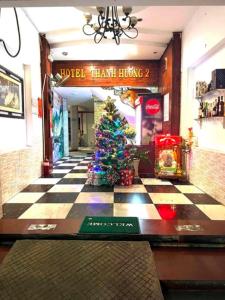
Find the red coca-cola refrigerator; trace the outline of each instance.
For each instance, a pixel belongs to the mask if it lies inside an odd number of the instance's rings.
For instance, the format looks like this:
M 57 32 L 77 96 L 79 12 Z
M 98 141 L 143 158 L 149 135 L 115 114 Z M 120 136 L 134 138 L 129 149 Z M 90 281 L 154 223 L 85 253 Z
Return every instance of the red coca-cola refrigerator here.
M 149 151 L 149 159 L 140 161 L 139 172 L 140 176 L 154 176 L 154 161 L 155 161 L 154 157 L 155 151 L 154 142 L 154 138 L 156 134 L 162 134 L 162 121 L 163 111 L 162 98 L 161 94 L 148 92 L 149 93 L 139 93 L 139 98 L 141 106 L 141 110 L 140 129 L 140 145 L 141 151 Z
M 151 93 L 141 96 L 142 110 L 141 133 L 141 144 L 144 145 L 148 145 L 152 142 L 154 142 L 155 136 L 155 135 L 163 133 L 162 132 L 163 110 L 162 95 L 158 93 Z

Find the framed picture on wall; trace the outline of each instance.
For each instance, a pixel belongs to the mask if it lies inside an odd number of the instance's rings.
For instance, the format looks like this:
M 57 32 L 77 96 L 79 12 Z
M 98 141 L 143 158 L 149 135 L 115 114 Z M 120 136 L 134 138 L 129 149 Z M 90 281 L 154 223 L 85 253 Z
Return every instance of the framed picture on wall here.
M 20 118 L 24 118 L 24 104 L 23 83 L 23 79 L 17 75 L 5 68 L 1 66 L 0 67 L 0 117 Z

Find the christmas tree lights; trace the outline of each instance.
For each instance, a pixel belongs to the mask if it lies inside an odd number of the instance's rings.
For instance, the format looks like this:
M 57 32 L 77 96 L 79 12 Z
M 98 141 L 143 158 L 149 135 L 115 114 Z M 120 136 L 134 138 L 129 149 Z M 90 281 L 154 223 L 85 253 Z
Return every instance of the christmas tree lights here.
M 129 150 L 126 149 L 127 139 L 133 139 L 135 136 L 135 132 L 129 125 L 126 119 L 121 117 L 112 99 L 108 97 L 105 103 L 104 112 L 96 127 L 96 149 L 93 163 L 89 166 L 88 175 L 88 183 L 95 185 L 114 185 L 115 183 L 128 184 L 132 184 L 133 168 L 132 159 Z M 125 177 L 128 181 L 124 182 L 124 173 L 129 175 Z

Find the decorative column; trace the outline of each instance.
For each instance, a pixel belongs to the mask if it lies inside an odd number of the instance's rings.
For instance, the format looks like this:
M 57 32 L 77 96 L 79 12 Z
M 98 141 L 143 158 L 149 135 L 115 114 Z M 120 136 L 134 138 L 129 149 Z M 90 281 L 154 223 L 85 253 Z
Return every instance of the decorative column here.
M 78 149 L 79 142 L 78 127 L 78 106 L 71 106 L 70 111 L 70 116 L 71 134 L 71 151 L 74 151 Z
M 160 93 L 164 96 L 164 95 L 168 94 L 169 100 L 169 119 L 163 122 L 163 133 L 165 134 L 180 135 L 180 100 L 181 78 L 181 50 L 182 36 L 181 32 L 174 32 L 171 40 L 163 55 L 160 60 L 159 82 L 160 90 L 159 88 Z
M 68 156 L 69 154 L 69 143 L 68 126 L 68 113 L 67 100 L 65 99 L 63 99 L 63 123 L 64 139 L 64 156 Z
M 41 65 L 41 76 L 42 86 L 43 96 L 42 94 L 43 100 L 43 112 L 44 114 L 42 118 L 43 118 L 43 153 L 43 157 L 44 161 L 46 159 L 50 162 L 50 166 L 52 166 L 53 158 L 52 140 L 51 133 L 51 122 L 52 124 L 51 115 L 51 110 L 50 91 L 49 76 L 51 75 L 52 71 L 52 63 L 53 62 L 49 61 L 48 57 L 50 53 L 50 47 L 47 40 L 46 40 L 45 36 L 41 35 L 40 36 L 40 43 Z

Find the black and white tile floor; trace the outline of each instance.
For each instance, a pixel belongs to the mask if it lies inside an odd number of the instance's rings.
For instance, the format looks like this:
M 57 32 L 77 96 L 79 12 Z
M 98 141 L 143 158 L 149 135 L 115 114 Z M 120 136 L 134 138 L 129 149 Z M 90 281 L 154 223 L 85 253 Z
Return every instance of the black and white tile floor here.
M 39 178 L 3 205 L 3 218 L 34 219 L 63 219 L 80 218 L 87 215 L 102 216 L 136 216 L 142 219 L 162 219 L 172 215 L 174 219 L 205 220 L 225 220 L 225 207 L 214 199 L 193 185 L 181 183 L 177 181 L 162 180 L 154 178 L 136 178 L 134 184 L 128 187 L 120 186 L 109 187 L 105 186 L 91 186 L 86 184 L 87 178 L 87 165 L 91 160 L 91 156 L 79 154 L 63 158 L 54 165 L 53 173 L 47 178 Z

